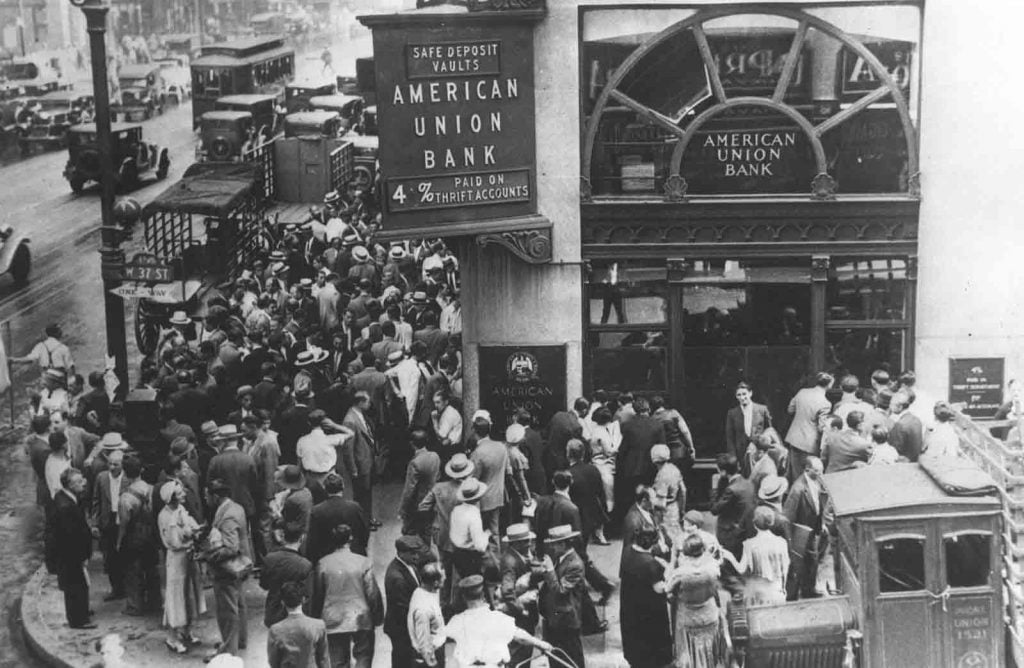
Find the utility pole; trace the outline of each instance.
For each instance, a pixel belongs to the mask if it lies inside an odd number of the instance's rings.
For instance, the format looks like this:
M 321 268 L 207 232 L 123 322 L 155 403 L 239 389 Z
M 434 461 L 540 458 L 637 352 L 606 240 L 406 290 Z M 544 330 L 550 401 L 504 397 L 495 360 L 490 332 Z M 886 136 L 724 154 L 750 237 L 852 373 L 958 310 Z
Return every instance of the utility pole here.
M 122 283 L 126 255 L 121 247 L 124 235 L 123 228 L 117 224 L 119 217 L 127 223 L 139 205 L 129 200 L 119 205 L 117 213 L 114 204 L 116 183 L 111 152 L 112 142 L 110 104 L 105 37 L 107 18 L 110 7 L 104 0 L 69 0 L 73 5 L 79 7 L 85 15 L 89 37 L 96 127 L 101 179 L 101 246 L 100 250 L 107 345 L 107 357 L 114 360 L 114 371 L 119 381 L 117 396 L 122 398 L 128 390 L 127 351 L 124 304 L 120 297 L 111 292 Z

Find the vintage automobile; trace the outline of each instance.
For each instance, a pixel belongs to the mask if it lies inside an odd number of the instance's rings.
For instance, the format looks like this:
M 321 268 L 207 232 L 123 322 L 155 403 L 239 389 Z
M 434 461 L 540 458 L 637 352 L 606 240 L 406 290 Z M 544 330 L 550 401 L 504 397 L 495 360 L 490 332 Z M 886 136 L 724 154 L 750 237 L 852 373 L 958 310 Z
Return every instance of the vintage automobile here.
M 363 112 L 363 134 L 370 135 L 378 135 L 377 114 L 377 106 L 375 105 L 366 106 Z
M 142 65 L 123 65 L 117 75 L 120 88 L 120 103 L 113 105 L 111 109 L 114 114 L 121 114 L 124 121 L 139 115 L 144 119 L 148 119 L 154 115 L 162 113 L 166 98 L 165 86 L 161 67 L 156 64 L 146 64 Z
M 341 130 L 341 119 L 338 112 L 320 110 L 316 111 L 307 111 L 292 113 L 286 116 L 284 124 L 284 134 L 286 138 L 293 137 L 339 137 Z
M 19 147 L 23 156 L 30 154 L 35 147 L 40 146 L 44 148 L 66 147 L 68 131 L 73 125 L 93 120 L 93 100 L 91 95 L 85 95 L 68 90 L 51 92 L 37 99 L 37 109 L 31 119 L 28 129 L 19 139 Z
M 307 111 L 311 109 L 309 102 L 311 98 L 319 96 L 329 96 L 337 93 L 337 86 L 330 82 L 319 83 L 313 82 L 288 83 L 285 88 L 285 104 L 287 113 L 290 114 L 303 111 Z
M 310 98 L 309 105 L 312 110 L 324 110 L 338 112 L 342 120 L 342 132 L 352 131 L 362 133 L 362 116 L 364 101 L 362 96 L 337 94 L 326 96 L 318 96 Z
M 142 126 L 138 124 L 114 123 L 111 129 L 111 151 L 115 169 L 117 189 L 124 191 L 131 190 L 140 184 L 140 177 L 151 171 L 158 180 L 165 178 L 169 170 L 170 162 L 167 148 L 159 148 L 155 145 L 144 143 L 142 137 Z M 64 170 L 64 177 L 68 180 L 73 192 L 81 193 L 86 183 L 100 180 L 100 162 L 96 127 L 94 123 L 84 123 L 72 127 L 68 133 L 69 159 Z
M 255 133 L 253 115 L 246 111 L 211 111 L 203 114 L 200 120 L 200 142 L 196 148 L 196 160 L 201 161 L 223 161 L 240 160 L 244 154 L 262 143 L 263 137 Z
M 170 102 L 181 104 L 190 97 L 191 78 L 187 63 L 187 59 L 183 56 L 166 57 L 151 61 L 160 66 L 164 83 L 165 103 Z
M 1006 650 L 1013 626 L 1006 613 L 1004 570 L 1003 506 L 995 482 L 968 460 L 931 458 L 925 454 L 920 463 L 902 463 L 853 469 L 824 475 L 822 481 L 835 518 L 832 545 L 835 591 L 828 597 L 776 604 L 745 607 L 741 595 L 733 598 L 729 613 L 729 636 L 734 647 L 734 665 L 753 667 L 878 668 L 918 668 L 1010 665 Z M 794 524 L 792 550 L 801 559 L 809 532 Z
M 242 94 L 222 97 L 216 100 L 214 109 L 218 111 L 227 111 L 248 112 L 251 116 L 254 129 L 254 135 L 262 137 L 261 143 L 270 139 L 276 135 L 278 126 L 277 97 L 273 95 L 263 94 Z
M 16 285 L 21 286 L 27 283 L 31 268 L 31 255 L 29 247 L 29 237 L 23 232 L 15 232 L 12 226 L 3 224 L 0 228 L 0 274 L 10 273 Z
M 23 89 L 25 94 L 34 96 L 43 95 L 49 92 L 69 88 L 69 83 L 63 79 L 50 63 L 39 60 L 34 56 L 15 58 L 0 67 L 0 78 L 4 79 L 9 85 Z
M 38 99 L 22 96 L 6 98 L 0 104 L 0 129 L 5 142 L 26 135 L 31 127 L 31 120 L 39 109 Z

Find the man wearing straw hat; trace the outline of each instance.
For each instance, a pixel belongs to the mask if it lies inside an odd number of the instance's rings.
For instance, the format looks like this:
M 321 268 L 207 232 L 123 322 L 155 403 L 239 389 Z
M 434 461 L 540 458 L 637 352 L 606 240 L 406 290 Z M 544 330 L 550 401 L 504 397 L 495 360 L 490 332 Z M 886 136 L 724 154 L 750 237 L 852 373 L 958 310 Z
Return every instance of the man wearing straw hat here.
M 543 580 L 540 590 L 540 612 L 544 619 L 543 630 L 544 639 L 571 659 L 578 668 L 584 668 L 585 664 L 581 638 L 583 611 L 583 598 L 587 596 L 584 562 L 574 549 L 574 540 L 581 534 L 569 525 L 560 525 L 550 528 L 545 542 L 545 556 L 543 562 Z
M 535 632 L 539 619 L 537 605 L 539 585 L 543 578 L 543 568 L 534 553 L 534 542 L 536 536 L 525 522 L 509 525 L 503 538 L 505 545 L 501 559 L 501 596 L 504 612 L 514 618 L 517 627 L 531 634 Z M 528 646 L 518 646 L 512 650 L 511 664 L 517 666 L 521 664 L 528 666 L 532 648 Z
M 449 532 L 453 550 L 453 566 L 460 579 L 468 575 L 483 573 L 483 557 L 488 547 L 491 534 L 483 526 L 479 504 L 486 493 L 488 488 L 486 484 L 470 476 L 461 483 L 457 496 L 458 504 L 452 509 L 449 524 Z
M 458 494 L 462 481 L 472 475 L 475 467 L 465 454 L 457 452 L 443 468 L 448 479 L 436 483 L 419 504 L 418 511 L 425 513 L 431 513 L 433 517 L 432 528 L 433 542 L 439 553 L 446 580 L 441 593 L 442 604 L 446 606 L 451 601 L 450 592 L 451 587 L 454 547 L 450 534 L 450 519 L 452 511 L 458 503 Z
M 473 666 L 496 668 L 512 665 L 509 650 L 510 643 L 514 642 L 538 648 L 545 652 L 552 651 L 552 644 L 536 637 L 517 627 L 513 618 L 499 611 L 491 610 L 484 595 L 484 581 L 482 575 L 473 575 L 459 580 L 458 589 L 466 603 L 467 609 L 451 618 L 446 627 L 447 636 L 455 642 L 454 656 L 456 668 L 466 668 Z

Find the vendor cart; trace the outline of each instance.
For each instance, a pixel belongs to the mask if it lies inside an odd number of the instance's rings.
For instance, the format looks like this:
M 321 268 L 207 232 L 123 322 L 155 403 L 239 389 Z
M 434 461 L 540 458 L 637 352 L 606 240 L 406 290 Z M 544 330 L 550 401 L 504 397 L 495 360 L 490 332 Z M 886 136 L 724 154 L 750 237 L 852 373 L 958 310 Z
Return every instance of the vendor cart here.
M 155 198 L 143 211 L 145 241 L 148 253 L 169 269 L 161 275 L 168 281 L 136 286 L 130 295 L 138 298 L 135 314 L 135 335 L 138 348 L 145 356 L 155 352 L 163 329 L 174 311 L 185 311 L 194 322 L 205 318 L 205 298 L 211 289 L 237 277 L 259 250 L 259 224 L 263 211 L 258 191 L 261 180 L 258 165 L 209 162 L 193 164 L 185 173 L 182 179 Z

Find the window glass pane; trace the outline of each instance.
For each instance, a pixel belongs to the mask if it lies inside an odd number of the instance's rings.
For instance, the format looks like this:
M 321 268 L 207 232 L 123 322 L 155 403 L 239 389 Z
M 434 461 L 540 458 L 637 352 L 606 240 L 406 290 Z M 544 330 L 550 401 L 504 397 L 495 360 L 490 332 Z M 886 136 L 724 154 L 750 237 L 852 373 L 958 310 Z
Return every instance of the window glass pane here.
M 810 285 L 796 284 L 750 284 L 744 285 L 688 284 L 683 286 L 684 332 L 684 346 L 721 346 L 810 345 L 809 328 Z
M 897 320 L 905 318 L 906 286 L 906 260 L 893 258 L 864 260 L 846 259 L 832 260 L 826 291 L 827 315 L 828 320 Z
M 588 277 L 590 324 L 662 324 L 667 322 L 667 284 L 665 261 L 655 263 L 627 262 L 593 263 Z
M 874 370 L 885 369 L 894 374 L 903 368 L 905 331 L 896 329 L 826 329 L 826 364 L 830 371 L 837 379 L 850 373 L 861 379 L 869 378 Z
M 924 538 L 893 538 L 878 543 L 879 589 L 880 593 L 888 593 L 918 591 L 926 589 L 925 584 Z
M 992 538 L 990 534 L 961 534 L 953 536 L 947 536 L 944 540 L 947 584 L 951 587 L 967 587 L 984 586 L 989 583 L 991 558 L 991 548 Z
M 593 387 L 612 391 L 661 391 L 667 389 L 667 331 L 634 331 L 630 332 L 590 332 L 590 341 Z

